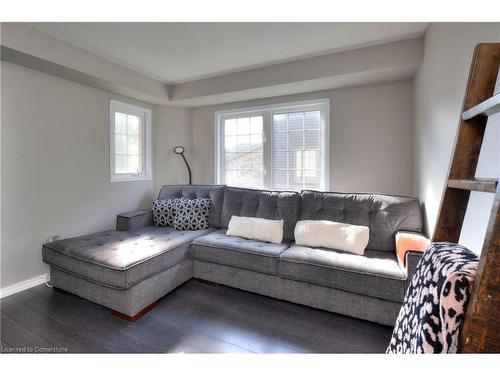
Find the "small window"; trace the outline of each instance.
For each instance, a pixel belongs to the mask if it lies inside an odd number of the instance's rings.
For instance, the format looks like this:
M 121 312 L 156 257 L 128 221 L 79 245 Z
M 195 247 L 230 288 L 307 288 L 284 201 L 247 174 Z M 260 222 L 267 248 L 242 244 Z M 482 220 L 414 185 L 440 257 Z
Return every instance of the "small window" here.
M 325 99 L 315 100 L 218 112 L 216 116 L 217 128 L 217 173 L 216 178 L 217 182 L 233 186 L 279 190 L 299 190 L 308 189 L 323 190 L 328 189 L 328 162 L 329 158 L 328 139 L 329 100 Z
M 151 111 L 147 109 L 116 101 L 111 99 L 110 104 L 110 181 L 114 182 L 151 180 Z

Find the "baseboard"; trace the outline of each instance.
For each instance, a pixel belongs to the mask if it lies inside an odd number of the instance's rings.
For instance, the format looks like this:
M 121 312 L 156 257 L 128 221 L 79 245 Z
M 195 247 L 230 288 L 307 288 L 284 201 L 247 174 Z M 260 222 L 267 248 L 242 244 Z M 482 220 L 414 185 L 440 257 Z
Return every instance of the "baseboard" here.
M 44 274 L 34 278 L 20 282 L 10 286 L 0 289 L 0 299 L 22 291 L 44 283 L 47 281 L 48 274 Z

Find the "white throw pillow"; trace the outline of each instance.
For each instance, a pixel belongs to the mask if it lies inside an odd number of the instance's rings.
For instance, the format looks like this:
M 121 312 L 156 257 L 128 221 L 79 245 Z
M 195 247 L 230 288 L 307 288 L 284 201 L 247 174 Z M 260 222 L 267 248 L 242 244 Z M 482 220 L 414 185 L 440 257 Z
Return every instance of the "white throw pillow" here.
M 369 228 L 365 226 L 360 226 L 323 220 L 304 220 L 297 222 L 294 233 L 296 244 L 315 247 L 322 247 L 349 252 L 361 255 L 363 255 L 364 251 L 368 244 L 369 238 Z
M 237 236 L 245 238 L 274 243 L 281 243 L 283 239 L 283 232 L 284 220 L 273 220 L 251 217 L 241 217 L 233 215 L 228 225 L 228 229 L 226 233 L 229 236 Z

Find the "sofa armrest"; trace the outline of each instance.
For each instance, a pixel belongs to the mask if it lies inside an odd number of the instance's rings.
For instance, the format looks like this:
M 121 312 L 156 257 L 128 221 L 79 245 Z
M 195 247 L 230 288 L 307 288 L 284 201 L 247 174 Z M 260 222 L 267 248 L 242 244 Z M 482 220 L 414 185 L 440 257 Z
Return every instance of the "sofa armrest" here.
M 117 215 L 116 224 L 116 231 L 127 231 L 137 229 L 149 225 L 153 225 L 153 216 L 151 210 L 138 210 L 119 214 Z
M 419 261 L 430 242 L 430 240 L 424 234 L 410 231 L 399 231 L 396 235 L 396 254 L 401 267 L 406 271 L 407 281 L 409 283 L 416 269 L 416 267 Z
M 407 251 L 405 257 L 405 267 L 407 275 L 407 283 L 410 283 L 413 276 L 416 270 L 418 263 L 422 257 L 423 256 L 423 252 L 419 251 Z

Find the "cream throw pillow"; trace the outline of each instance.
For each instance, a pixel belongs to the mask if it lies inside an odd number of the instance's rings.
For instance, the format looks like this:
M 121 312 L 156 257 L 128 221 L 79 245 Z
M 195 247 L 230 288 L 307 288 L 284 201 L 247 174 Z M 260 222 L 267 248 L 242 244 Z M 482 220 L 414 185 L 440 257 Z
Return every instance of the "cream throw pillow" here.
M 281 243 L 283 239 L 283 232 L 284 220 L 273 220 L 250 217 L 241 217 L 233 215 L 228 225 L 228 229 L 226 233 L 229 236 L 236 236 L 262 241 L 274 243 Z
M 361 226 L 323 220 L 304 220 L 297 222 L 294 233 L 296 244 L 315 247 L 322 247 L 349 252 L 361 255 L 363 255 L 369 240 L 369 227 Z

